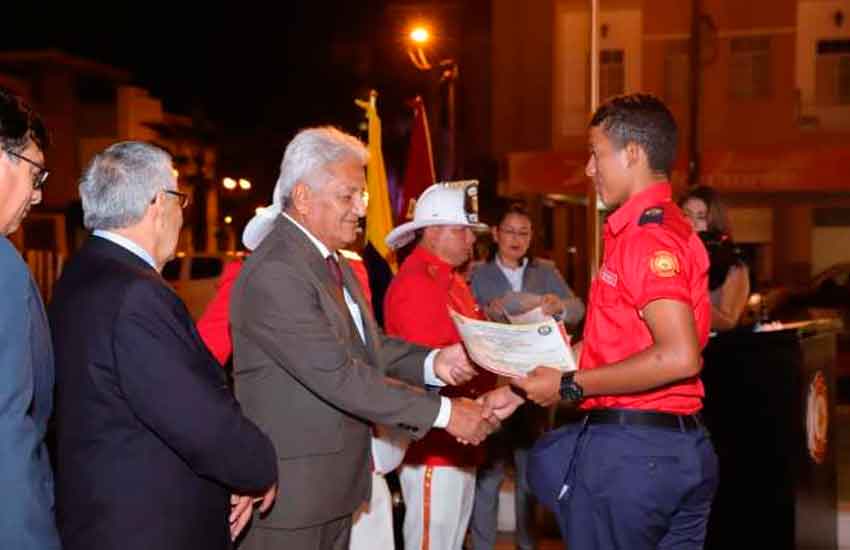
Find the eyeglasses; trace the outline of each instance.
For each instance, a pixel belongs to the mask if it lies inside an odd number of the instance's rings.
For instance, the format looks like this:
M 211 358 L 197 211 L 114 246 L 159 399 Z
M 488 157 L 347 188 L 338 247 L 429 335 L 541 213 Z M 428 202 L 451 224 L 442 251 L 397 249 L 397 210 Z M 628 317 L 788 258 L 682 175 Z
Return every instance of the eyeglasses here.
M 507 229 L 499 228 L 499 233 L 512 237 L 516 237 L 522 239 L 530 238 L 532 234 L 528 231 L 516 231 L 512 229 Z
M 190 204 L 190 198 L 189 194 L 174 190 L 164 189 L 163 191 L 168 194 L 178 197 L 180 207 L 184 209 Z
M 32 185 L 34 190 L 40 190 L 45 184 L 50 172 L 46 167 L 28 158 L 13 151 L 8 148 L 2 149 L 9 155 L 26 162 L 35 167 L 39 170 L 33 177 Z

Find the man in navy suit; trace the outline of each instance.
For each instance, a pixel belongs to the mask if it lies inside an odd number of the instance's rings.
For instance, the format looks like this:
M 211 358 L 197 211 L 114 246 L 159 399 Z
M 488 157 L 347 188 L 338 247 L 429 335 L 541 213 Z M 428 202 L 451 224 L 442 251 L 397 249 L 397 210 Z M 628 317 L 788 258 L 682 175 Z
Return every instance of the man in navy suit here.
M 47 134 L 39 117 L 16 96 L 0 87 L 0 297 L 0 440 L 0 547 L 21 550 L 50 550 L 60 548 L 53 512 L 53 483 L 44 437 L 52 407 L 53 359 L 48 326 L 40 296 L 26 264 L 6 236 L 16 231 L 32 205 L 39 204 L 48 172 L 44 167 L 44 150 L 47 145 Z
M 277 477 L 277 456 L 271 442 L 242 412 L 230 391 L 221 368 L 200 339 L 186 307 L 158 273 L 175 252 L 188 195 L 178 191 L 170 156 L 159 148 L 138 141 L 115 144 L 95 156 L 80 181 L 84 223 L 94 234 L 67 264 L 56 287 L 49 313 L 57 356 L 57 493 L 59 529 L 65 550 L 141 550 L 228 549 L 250 514 L 251 496 L 266 495 L 262 508 L 270 506 Z

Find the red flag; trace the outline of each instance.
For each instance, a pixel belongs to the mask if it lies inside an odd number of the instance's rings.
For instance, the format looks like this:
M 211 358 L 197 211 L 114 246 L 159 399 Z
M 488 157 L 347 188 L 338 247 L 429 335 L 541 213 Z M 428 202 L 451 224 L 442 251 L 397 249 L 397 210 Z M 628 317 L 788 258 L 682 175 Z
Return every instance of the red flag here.
M 402 210 L 400 219 L 412 219 L 416 199 L 426 188 L 435 183 L 435 176 L 428 122 L 423 101 L 418 95 L 411 103 L 414 110 L 414 116 L 402 190 Z

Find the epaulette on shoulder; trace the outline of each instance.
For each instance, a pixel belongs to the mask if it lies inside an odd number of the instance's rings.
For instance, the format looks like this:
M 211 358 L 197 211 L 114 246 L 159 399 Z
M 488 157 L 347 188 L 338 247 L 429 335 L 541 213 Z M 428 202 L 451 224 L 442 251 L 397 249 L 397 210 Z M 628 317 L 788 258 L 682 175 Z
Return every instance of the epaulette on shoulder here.
M 657 206 L 655 207 L 650 207 L 643 211 L 638 221 L 638 225 L 641 226 L 648 224 L 662 224 L 664 220 L 664 208 Z

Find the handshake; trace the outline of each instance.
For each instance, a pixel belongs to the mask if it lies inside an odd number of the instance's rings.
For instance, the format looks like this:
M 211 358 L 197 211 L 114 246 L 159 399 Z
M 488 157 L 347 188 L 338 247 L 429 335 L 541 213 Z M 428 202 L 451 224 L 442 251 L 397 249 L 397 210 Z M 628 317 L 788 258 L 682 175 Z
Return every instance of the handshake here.
M 509 386 L 502 386 L 487 393 L 474 400 L 467 398 L 453 398 L 449 422 L 445 429 L 461 443 L 477 445 L 484 441 L 488 436 L 500 427 L 501 421 L 509 416 L 525 400 L 512 392 Z M 477 371 L 470 361 L 462 345 L 456 344 L 439 350 L 434 361 L 434 372 L 445 384 L 457 386 L 467 382 L 477 375 Z
M 478 445 L 488 436 L 500 427 L 502 421 L 513 413 L 519 405 L 523 403 L 524 399 L 513 392 L 509 386 L 503 386 L 490 391 L 475 400 L 464 398 L 453 398 L 450 420 L 445 429 L 461 443 Z

